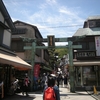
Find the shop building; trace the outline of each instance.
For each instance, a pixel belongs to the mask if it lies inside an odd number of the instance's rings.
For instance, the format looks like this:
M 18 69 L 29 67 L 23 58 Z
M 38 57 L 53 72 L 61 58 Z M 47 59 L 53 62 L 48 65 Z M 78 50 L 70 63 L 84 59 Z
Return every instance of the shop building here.
M 82 48 L 80 49 L 75 49 L 73 50 L 73 54 L 74 62 L 73 60 L 75 75 L 75 84 L 76 90 L 92 90 L 93 92 L 93 86 L 96 86 L 97 89 L 100 90 L 100 16 L 91 16 L 93 17 L 89 17 L 84 23 L 83 28 L 78 29 L 74 35 L 72 36 L 74 37 L 78 37 L 76 36 L 81 37 L 76 40 L 78 41 L 73 41 L 73 45 L 82 45 Z
M 19 37 L 24 37 L 28 39 L 31 38 L 31 39 L 35 39 L 40 40 L 38 39 L 43 39 L 43 38 L 37 27 L 33 25 L 20 21 L 15 21 L 14 24 L 16 28 L 16 29 L 13 30 L 12 39 L 12 45 L 11 47 L 12 49 L 17 55 L 30 64 L 31 64 L 32 60 L 32 51 L 31 49 L 27 50 L 23 48 L 26 46 L 32 46 L 32 42 L 24 42 L 22 38 Z M 51 70 L 53 69 L 48 66 L 49 64 L 49 53 L 47 49 L 36 49 L 35 56 L 34 62 L 35 64 L 34 69 L 36 69 L 35 66 L 36 68 L 37 64 L 40 66 L 39 70 L 41 71 L 39 71 L 42 75 L 45 71 L 45 73 L 53 71 Z M 36 45 L 39 46 L 46 46 L 41 42 L 37 42 Z
M 7 94 L 11 84 L 11 75 L 13 74 L 13 70 L 15 69 L 20 70 L 30 70 L 32 68 L 30 64 L 29 64 L 23 60 L 11 50 L 11 41 L 12 31 L 15 27 L 7 10 L 2 0 L 0 0 L 0 78 L 3 80 L 4 84 L 4 90 L 5 94 Z

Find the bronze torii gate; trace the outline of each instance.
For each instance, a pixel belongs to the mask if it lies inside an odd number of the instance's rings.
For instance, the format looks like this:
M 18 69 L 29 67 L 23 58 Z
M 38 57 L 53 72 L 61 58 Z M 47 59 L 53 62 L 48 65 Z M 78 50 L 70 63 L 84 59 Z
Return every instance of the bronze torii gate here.
M 42 39 L 36 39 L 24 37 L 20 37 L 22 38 L 24 42 L 28 42 L 32 43 L 32 46 L 24 46 L 24 49 L 27 50 L 32 50 L 31 63 L 32 67 L 31 74 L 31 91 L 33 88 L 33 77 L 34 67 L 35 61 L 34 63 L 35 59 L 35 54 L 36 48 L 39 49 L 43 49 L 58 48 L 68 48 L 69 52 L 69 67 L 70 65 L 69 69 L 70 83 L 70 92 L 75 92 L 75 81 L 74 74 L 73 59 L 73 48 L 82 48 L 82 46 L 80 45 L 72 45 L 72 41 L 76 41 L 81 37 L 77 37 L 73 38 L 72 37 L 66 38 L 54 38 L 54 35 L 50 35 L 52 36 L 48 36 L 48 38 Z M 68 45 L 64 46 L 55 46 L 55 42 L 68 42 Z M 48 46 L 36 46 L 36 42 L 48 42 Z

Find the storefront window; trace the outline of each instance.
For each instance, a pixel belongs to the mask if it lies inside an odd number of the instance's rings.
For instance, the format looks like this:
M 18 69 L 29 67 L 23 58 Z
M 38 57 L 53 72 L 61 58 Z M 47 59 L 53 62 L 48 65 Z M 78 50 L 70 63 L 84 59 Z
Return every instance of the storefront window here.
M 75 78 L 76 82 L 76 86 L 95 86 L 93 85 L 98 86 L 98 73 L 97 68 L 99 67 L 94 66 L 90 66 L 88 67 L 76 67 L 75 73 L 77 74 L 75 74 L 76 78 L 75 76 L 76 80 Z
M 83 67 L 83 84 L 87 86 L 91 86 L 96 85 L 96 73 L 94 67 L 94 66 L 90 67 Z

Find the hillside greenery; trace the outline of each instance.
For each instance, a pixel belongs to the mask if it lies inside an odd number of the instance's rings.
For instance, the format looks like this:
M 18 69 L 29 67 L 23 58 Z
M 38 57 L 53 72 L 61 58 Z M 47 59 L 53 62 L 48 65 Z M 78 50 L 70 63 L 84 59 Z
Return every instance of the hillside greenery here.
M 68 49 L 49 49 L 49 65 L 53 68 L 57 66 L 59 66 L 57 65 L 61 62 L 60 61 L 59 59 L 64 58 L 62 57 L 68 53 Z

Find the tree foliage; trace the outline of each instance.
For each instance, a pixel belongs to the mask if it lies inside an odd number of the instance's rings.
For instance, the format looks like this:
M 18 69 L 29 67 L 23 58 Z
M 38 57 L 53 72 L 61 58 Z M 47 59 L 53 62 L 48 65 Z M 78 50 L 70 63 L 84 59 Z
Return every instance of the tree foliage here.
M 68 49 L 64 48 L 65 49 L 57 49 L 56 48 L 55 53 L 58 53 L 59 58 L 61 58 L 65 55 L 68 54 Z
M 67 54 L 68 53 L 68 49 L 64 48 L 66 49 L 57 49 L 51 48 L 53 49 L 49 49 L 49 64 L 53 69 L 54 65 L 54 63 L 56 67 L 60 62 L 57 60 L 63 58 L 63 56 Z M 58 55 L 58 58 L 57 57 Z

